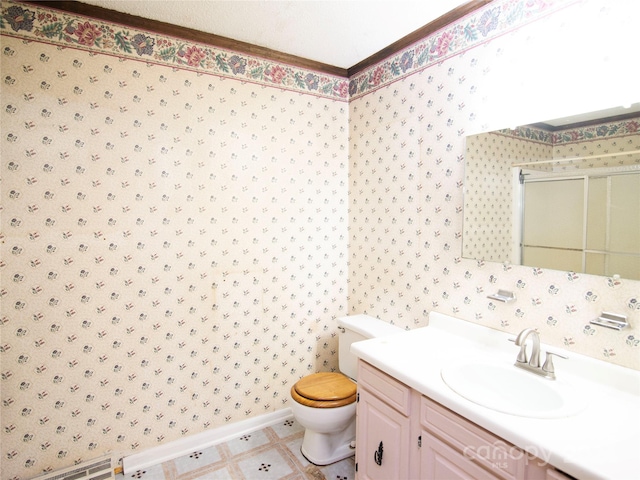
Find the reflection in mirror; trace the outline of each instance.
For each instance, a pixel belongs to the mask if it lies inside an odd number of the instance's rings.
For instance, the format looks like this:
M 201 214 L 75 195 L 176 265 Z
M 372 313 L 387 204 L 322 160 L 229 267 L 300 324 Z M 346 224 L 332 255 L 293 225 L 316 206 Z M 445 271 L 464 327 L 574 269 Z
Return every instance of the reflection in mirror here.
M 465 159 L 463 257 L 474 259 L 609 276 L 618 275 L 624 278 L 640 279 L 640 104 L 636 104 L 635 113 L 592 120 L 585 123 L 568 123 L 560 120 L 486 133 L 467 137 L 467 147 Z

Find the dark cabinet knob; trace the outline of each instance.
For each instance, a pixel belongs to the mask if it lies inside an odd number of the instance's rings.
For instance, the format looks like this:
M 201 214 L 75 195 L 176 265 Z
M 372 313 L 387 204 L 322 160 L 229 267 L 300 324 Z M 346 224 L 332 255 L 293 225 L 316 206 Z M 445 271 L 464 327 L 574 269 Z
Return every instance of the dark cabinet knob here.
M 374 460 L 376 464 L 380 466 L 382 464 L 383 452 L 383 442 L 381 441 L 376 452 L 374 452 Z

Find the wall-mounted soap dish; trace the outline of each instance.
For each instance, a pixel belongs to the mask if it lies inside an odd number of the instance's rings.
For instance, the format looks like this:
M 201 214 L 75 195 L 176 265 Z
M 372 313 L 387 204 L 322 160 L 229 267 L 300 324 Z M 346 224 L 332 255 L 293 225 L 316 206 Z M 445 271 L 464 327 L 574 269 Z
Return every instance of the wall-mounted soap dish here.
M 604 312 L 596 319 L 591 320 L 589 323 L 617 330 L 620 330 L 629 325 L 627 321 L 626 316 L 622 315 Z
M 513 292 L 508 291 L 504 290 L 498 290 L 497 294 L 488 295 L 488 298 L 502 302 L 508 303 L 511 302 L 515 301 L 516 298 Z

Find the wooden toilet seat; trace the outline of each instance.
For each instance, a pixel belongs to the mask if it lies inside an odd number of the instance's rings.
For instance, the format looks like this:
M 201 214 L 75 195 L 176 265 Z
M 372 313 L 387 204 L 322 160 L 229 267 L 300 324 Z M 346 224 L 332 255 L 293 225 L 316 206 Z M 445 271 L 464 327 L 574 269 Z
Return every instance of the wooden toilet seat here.
M 326 372 L 312 374 L 302 378 L 291 388 L 291 396 L 297 402 L 303 405 L 315 408 L 334 408 L 352 404 L 356 399 L 356 384 L 346 376 L 340 373 Z

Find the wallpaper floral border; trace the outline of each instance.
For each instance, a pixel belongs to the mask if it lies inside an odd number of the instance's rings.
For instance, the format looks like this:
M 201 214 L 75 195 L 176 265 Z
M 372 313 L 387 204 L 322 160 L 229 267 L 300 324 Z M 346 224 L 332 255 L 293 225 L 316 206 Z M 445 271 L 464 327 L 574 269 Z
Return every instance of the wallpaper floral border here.
M 32 4 L 22 5 L 15 2 L 4 2 L 0 19 L 0 30 L 3 34 L 86 50 L 186 69 L 215 74 L 224 77 L 309 93 L 339 100 L 346 100 L 348 83 L 345 78 L 323 74 L 258 57 L 241 54 L 211 46 L 139 30 L 94 19 L 38 7 Z
M 616 122 L 610 122 L 594 125 L 551 132 L 539 128 L 528 126 L 522 126 L 515 129 L 502 129 L 497 132 L 503 135 L 517 137 L 548 144 L 555 145 L 609 138 L 632 135 L 640 132 L 640 115 L 639 117 Z
M 351 78 L 349 84 L 349 98 L 357 98 L 385 85 L 422 70 L 431 65 L 441 62 L 450 56 L 455 55 L 505 33 L 528 22 L 555 11 L 560 7 L 570 5 L 574 0 L 564 1 L 525 0 L 515 1 L 493 2 L 456 22 L 448 25 L 443 29 L 383 62 Z M 433 81 L 432 76 L 427 81 Z
M 383 62 L 349 79 L 325 74 L 205 45 L 134 29 L 80 16 L 43 9 L 31 4 L 26 7 L 14 2 L 5 2 L 0 18 L 0 30 L 9 35 L 131 58 L 144 59 L 151 62 L 215 74 L 226 77 L 304 92 L 341 100 L 358 97 L 475 46 L 525 23 L 576 1 L 512 0 L 493 3 L 474 12 Z

